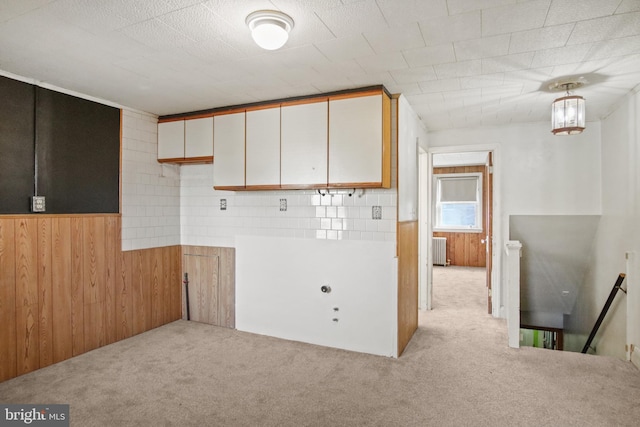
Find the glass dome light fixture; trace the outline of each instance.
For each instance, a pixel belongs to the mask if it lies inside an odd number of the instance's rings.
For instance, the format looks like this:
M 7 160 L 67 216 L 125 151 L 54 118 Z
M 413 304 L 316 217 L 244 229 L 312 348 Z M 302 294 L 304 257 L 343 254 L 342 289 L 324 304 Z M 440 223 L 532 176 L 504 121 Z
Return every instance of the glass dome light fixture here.
M 249 14 L 246 19 L 246 23 L 251 31 L 252 37 L 258 46 L 267 50 L 275 50 L 281 48 L 288 40 L 289 33 L 294 26 L 294 22 L 291 17 L 279 11 L 265 10 L 261 10 Z
M 570 90 L 583 85 L 584 81 L 570 81 L 556 82 L 549 85 L 549 90 L 566 90 L 566 96 L 555 99 L 552 105 L 552 128 L 551 132 L 555 135 L 573 135 L 582 133 L 585 128 L 586 113 L 585 106 L 585 99 L 580 96 L 570 94 Z

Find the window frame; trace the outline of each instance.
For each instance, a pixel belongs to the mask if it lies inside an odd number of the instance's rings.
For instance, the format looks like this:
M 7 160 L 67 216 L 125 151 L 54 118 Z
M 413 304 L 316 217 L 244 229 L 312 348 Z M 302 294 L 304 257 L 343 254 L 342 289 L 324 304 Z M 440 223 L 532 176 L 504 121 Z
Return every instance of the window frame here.
M 484 176 L 483 172 L 470 172 L 466 173 L 456 173 L 434 174 L 433 186 L 434 202 L 432 207 L 433 211 L 433 232 L 477 233 L 482 233 L 484 229 L 483 195 L 483 186 Z M 443 202 L 440 201 L 441 194 L 440 193 L 442 180 L 457 178 L 469 178 L 471 177 L 476 178 L 477 182 L 476 217 L 476 224 L 473 226 L 465 227 L 445 226 L 441 225 L 441 215 Z M 467 202 L 444 202 L 445 204 L 466 203 L 474 203 L 466 201 Z

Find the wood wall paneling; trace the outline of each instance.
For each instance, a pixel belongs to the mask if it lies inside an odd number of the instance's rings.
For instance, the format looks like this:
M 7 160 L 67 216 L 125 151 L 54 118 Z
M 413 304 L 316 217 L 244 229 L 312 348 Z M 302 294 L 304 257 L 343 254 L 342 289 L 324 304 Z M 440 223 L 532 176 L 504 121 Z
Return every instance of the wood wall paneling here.
M 105 218 L 105 254 L 106 268 L 104 310 L 105 340 L 105 344 L 109 344 L 117 341 L 116 327 L 116 303 L 117 281 L 119 277 L 120 264 L 120 222 L 117 217 L 111 216 Z
M 163 298 L 162 304 L 160 308 L 160 320 L 161 324 L 165 324 L 171 322 L 171 280 L 173 264 L 171 261 L 171 250 L 161 250 L 161 264 L 163 268 L 162 275 L 159 286 L 161 287 Z
M 119 215 L 108 214 L 104 215 L 66 215 L 0 216 L 0 354 L 0 382 L 93 349 L 131 336 L 180 318 L 182 312 L 181 247 L 177 246 L 122 252 L 120 239 L 121 219 Z M 229 249 L 217 253 L 212 247 L 215 256 L 231 270 L 226 277 L 233 277 L 234 261 Z M 217 300 L 209 311 L 219 320 L 221 316 Z M 233 306 L 225 316 L 233 326 Z M 235 298 L 230 292 L 223 297 L 229 301 Z
M 418 325 L 418 221 L 409 221 L 398 223 L 398 329 L 398 356 L 400 356 L 411 339 Z
M 106 238 L 105 217 L 83 217 L 83 239 L 84 297 L 84 332 L 85 352 L 105 345 L 105 305 L 106 283 L 106 255 L 105 246 Z
M 183 314 L 182 303 L 183 305 L 183 284 L 182 282 L 183 278 L 181 265 L 182 261 L 182 250 L 180 246 L 176 246 L 171 249 L 172 270 L 171 268 L 171 320 L 177 320 L 182 318 Z
M 38 234 L 37 245 L 38 261 L 37 259 L 38 271 L 38 297 L 39 319 L 39 349 L 40 355 L 39 366 L 44 367 L 53 363 L 53 305 L 52 294 L 53 290 L 52 277 L 52 223 L 50 219 L 44 218 L 37 218 L 37 230 Z
M 163 325 L 164 315 L 163 309 L 164 299 L 164 287 L 162 282 L 164 277 L 163 258 L 163 252 L 162 248 L 153 248 L 151 251 L 150 268 L 151 266 L 151 281 L 150 285 L 151 299 L 151 322 L 153 328 Z
M 132 275 L 131 288 L 133 304 L 132 331 L 132 335 L 136 335 L 145 331 L 146 330 L 145 311 L 151 302 L 148 294 L 145 295 L 145 287 L 143 284 L 144 254 L 140 251 L 135 251 L 132 255 L 132 263 L 131 267 L 132 271 Z
M 465 233 L 437 232 L 432 233 L 434 237 L 445 237 L 447 240 L 447 260 L 449 260 L 451 265 L 457 266 L 486 267 L 486 248 L 482 240 L 486 238 L 485 220 L 483 222 L 483 228 L 482 232 Z M 434 174 L 471 173 L 483 172 L 483 213 L 486 213 L 487 194 L 488 188 L 484 165 L 478 166 L 468 166 L 452 167 L 434 168 Z
M 120 253 L 121 270 L 119 279 L 117 283 L 116 302 L 116 339 L 120 340 L 133 336 L 133 331 L 132 327 L 133 321 L 133 298 L 132 294 L 133 266 L 133 255 L 137 252 L 131 251 Z
M 71 282 L 71 298 L 72 306 L 71 310 L 72 330 L 72 353 L 74 357 L 85 352 L 84 331 L 84 277 L 83 254 L 83 222 L 81 217 L 71 217 L 71 259 L 72 263 Z
M 12 218 L 7 220 L 0 220 L 0 317 L 0 360 L 0 382 L 17 376 L 17 356 L 16 352 L 17 346 L 16 323 L 16 271 L 15 269 L 16 261 L 14 222 Z
M 72 357 L 73 351 L 72 316 L 73 309 L 72 300 L 72 267 L 71 244 L 71 218 L 55 218 L 51 220 L 52 224 L 52 305 L 55 309 L 53 311 L 53 362 L 55 363 Z
M 15 274 L 16 280 L 16 319 L 17 341 L 17 374 L 23 374 L 38 369 L 40 360 L 39 347 L 39 323 L 37 265 L 38 261 L 37 246 L 37 218 L 24 218 L 16 220 L 15 226 L 16 252 Z

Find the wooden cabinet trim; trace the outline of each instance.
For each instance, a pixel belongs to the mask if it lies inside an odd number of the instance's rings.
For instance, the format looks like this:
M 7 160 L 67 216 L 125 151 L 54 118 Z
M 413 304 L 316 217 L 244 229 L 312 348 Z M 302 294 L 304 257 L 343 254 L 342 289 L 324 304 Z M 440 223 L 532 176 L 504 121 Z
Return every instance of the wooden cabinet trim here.
M 382 106 L 383 110 L 382 115 L 382 172 L 382 182 L 381 184 L 382 188 L 391 188 L 391 110 L 391 99 L 386 93 L 382 93 Z
M 242 186 L 215 186 L 213 187 L 215 190 L 230 191 L 242 191 L 246 190 L 246 187 Z
M 209 164 L 214 162 L 214 156 L 203 156 L 201 157 L 177 158 L 160 159 L 156 160 L 160 163 L 166 163 L 187 164 Z
M 158 123 L 209 117 L 212 117 L 246 111 L 283 106 L 326 101 L 330 99 L 340 99 L 356 97 L 369 96 L 379 94 L 388 94 L 387 90 L 381 85 L 366 87 L 305 96 L 269 100 L 255 103 L 225 107 L 218 107 L 206 110 L 168 115 L 159 117 Z
M 381 89 L 374 89 L 370 90 L 361 92 L 348 93 L 332 95 L 328 97 L 329 101 L 345 99 L 353 98 L 357 98 L 369 96 L 374 96 L 383 94 L 384 96 L 384 91 Z
M 248 113 L 252 111 L 257 111 L 261 110 L 279 108 L 281 107 L 281 103 L 278 102 L 278 103 L 259 105 L 251 107 L 247 107 L 245 111 Z
M 316 98 L 311 98 L 301 99 L 283 102 L 281 103 L 281 107 L 285 107 L 299 105 L 309 104 L 316 103 L 326 102 L 330 99 L 327 97 L 314 97 Z
M 277 184 L 273 185 L 249 185 L 244 187 L 243 190 L 246 191 L 254 191 L 275 190 L 280 190 L 281 186 Z
M 381 182 L 361 182 L 357 183 L 331 183 L 326 187 L 330 189 L 333 188 L 381 188 L 382 184 Z
M 211 115 L 214 117 L 218 116 L 231 115 L 229 114 L 243 113 L 247 111 L 247 109 L 243 107 L 241 108 L 234 108 L 218 112 L 217 112 Z
M 101 213 L 79 214 L 57 214 L 35 213 L 33 214 L 4 214 L 0 215 L 0 220 L 5 219 L 18 219 L 41 218 L 72 218 L 103 217 L 107 218 L 112 217 L 120 217 L 123 215 L 120 213 Z

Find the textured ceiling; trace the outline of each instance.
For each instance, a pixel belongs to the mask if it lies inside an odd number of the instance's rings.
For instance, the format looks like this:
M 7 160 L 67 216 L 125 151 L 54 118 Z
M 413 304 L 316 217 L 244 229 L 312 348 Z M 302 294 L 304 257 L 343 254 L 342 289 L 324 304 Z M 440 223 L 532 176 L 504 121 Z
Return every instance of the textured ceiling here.
M 392 93 L 403 93 L 430 130 L 548 120 L 551 101 L 558 95 L 545 90 L 547 81 L 569 76 L 583 76 L 591 83 L 575 92 L 587 99 L 587 120 L 597 120 L 605 116 L 621 97 L 640 84 L 640 0 L 208 0 L 1 0 L 0 5 L 0 70 L 40 83 L 52 85 L 159 115 L 381 84 Z M 253 43 L 245 23 L 246 15 L 258 9 L 277 9 L 289 14 L 296 22 L 287 45 L 275 53 L 262 50 Z

